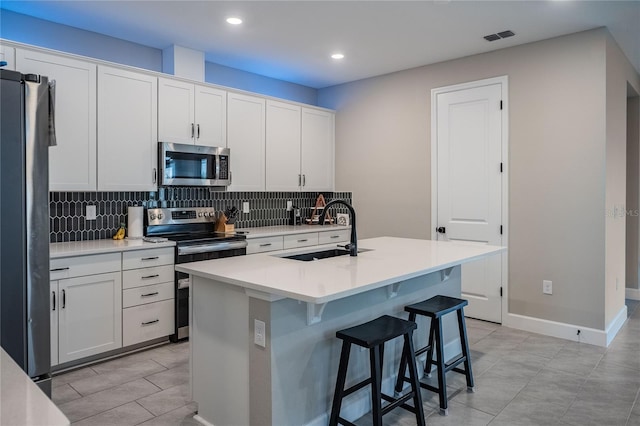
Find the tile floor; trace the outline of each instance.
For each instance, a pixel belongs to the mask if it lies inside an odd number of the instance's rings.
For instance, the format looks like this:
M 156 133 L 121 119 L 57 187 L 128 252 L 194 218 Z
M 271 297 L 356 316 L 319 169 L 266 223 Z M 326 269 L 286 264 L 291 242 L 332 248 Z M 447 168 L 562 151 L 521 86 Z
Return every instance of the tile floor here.
M 511 329 L 483 321 L 467 320 L 467 326 L 472 353 L 476 393 L 467 393 L 464 375 L 448 373 L 449 416 L 439 416 L 437 394 L 423 391 L 424 408 L 428 425 L 490 425 L 494 426 L 557 425 L 640 426 L 640 302 L 627 300 L 628 320 L 608 349 Z M 53 381 L 53 399 L 75 425 L 198 425 L 192 418 L 197 406 L 188 400 L 188 343 L 167 345 L 56 376 Z M 403 410 L 396 410 L 384 417 L 385 424 L 403 426 L 416 424 L 413 415 Z M 369 414 L 356 421 L 358 425 L 369 424 Z

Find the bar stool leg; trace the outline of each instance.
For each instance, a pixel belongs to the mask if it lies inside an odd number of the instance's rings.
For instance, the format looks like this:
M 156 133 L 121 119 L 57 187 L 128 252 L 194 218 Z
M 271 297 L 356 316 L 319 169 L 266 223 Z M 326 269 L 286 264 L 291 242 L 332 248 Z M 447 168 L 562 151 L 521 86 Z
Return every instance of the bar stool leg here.
M 438 381 L 440 409 L 440 415 L 448 415 L 447 395 L 445 371 L 444 372 L 445 362 L 443 352 L 444 345 L 442 323 L 441 318 L 437 318 L 435 328 L 436 346 L 438 361 L 436 362 L 438 374 Z
M 381 404 L 382 406 L 381 385 L 381 372 L 382 368 L 381 359 L 381 352 L 383 352 L 383 343 L 379 347 L 370 349 L 370 365 L 372 382 L 371 383 L 372 407 L 372 417 L 373 425 L 378 426 L 382 426 L 382 411 Z
M 416 417 L 417 426 L 425 426 L 426 422 L 425 421 L 422 403 L 419 378 L 418 379 L 417 370 L 415 362 L 413 341 L 411 332 L 404 335 L 404 346 L 402 358 L 408 364 L 409 374 L 412 390 L 413 388 L 413 399 Z M 404 376 L 404 369 L 402 373 Z
M 432 318 L 430 320 L 429 334 L 427 343 L 428 347 L 425 365 L 424 372 L 424 377 L 429 378 L 431 377 L 431 368 L 434 363 L 433 361 L 434 345 L 434 333 L 436 326 L 440 319 Z
M 346 375 L 350 352 L 351 343 L 344 341 L 342 347 L 341 354 L 336 385 L 329 424 L 331 426 L 337 426 L 340 413 L 343 396 L 344 387 L 346 380 Z
M 464 362 L 466 380 L 467 384 L 467 390 L 473 392 L 474 390 L 474 382 L 473 378 L 471 362 L 470 358 L 468 341 L 465 321 L 462 308 L 457 311 L 459 331 L 461 337 L 462 355 L 466 358 Z

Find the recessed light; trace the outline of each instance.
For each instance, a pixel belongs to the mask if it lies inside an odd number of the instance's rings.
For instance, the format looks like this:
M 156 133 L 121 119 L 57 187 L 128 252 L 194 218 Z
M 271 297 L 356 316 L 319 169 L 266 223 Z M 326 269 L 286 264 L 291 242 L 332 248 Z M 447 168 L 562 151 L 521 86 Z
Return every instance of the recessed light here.
M 344 54 L 340 53 L 335 53 L 331 55 L 331 58 L 336 59 L 342 59 L 344 58 Z
M 235 17 L 230 17 L 226 19 L 226 22 L 232 25 L 238 25 L 242 23 L 243 22 L 242 19 Z

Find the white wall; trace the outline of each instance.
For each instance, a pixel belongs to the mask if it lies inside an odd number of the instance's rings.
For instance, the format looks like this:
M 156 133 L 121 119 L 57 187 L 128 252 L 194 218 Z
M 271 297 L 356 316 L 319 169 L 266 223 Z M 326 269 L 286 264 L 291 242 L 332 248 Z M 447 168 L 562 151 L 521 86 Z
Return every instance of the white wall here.
M 509 312 L 527 316 L 602 330 L 605 326 L 605 247 L 605 220 L 605 201 L 607 178 L 607 115 L 606 46 L 610 36 L 605 28 L 589 31 L 400 72 L 319 90 L 319 104 L 336 110 L 336 187 L 353 190 L 361 237 L 387 235 L 430 238 L 430 90 L 438 87 L 503 75 L 509 76 L 510 143 L 508 163 L 510 168 L 509 195 Z M 542 279 L 554 281 L 554 295 L 542 295 Z M 609 160 L 622 161 L 619 154 Z

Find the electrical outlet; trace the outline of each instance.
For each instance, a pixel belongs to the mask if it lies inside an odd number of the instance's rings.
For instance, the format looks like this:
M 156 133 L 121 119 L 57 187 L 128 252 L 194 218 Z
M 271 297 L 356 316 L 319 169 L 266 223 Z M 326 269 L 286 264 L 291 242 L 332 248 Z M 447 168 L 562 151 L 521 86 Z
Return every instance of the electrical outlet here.
M 84 219 L 89 220 L 96 220 L 97 217 L 96 212 L 96 206 L 94 205 L 87 205 L 85 214 L 86 218 Z
M 261 321 L 257 319 L 254 319 L 254 343 L 259 346 L 266 347 L 265 326 L 265 322 Z
M 243 202 L 242 206 L 243 212 L 244 214 L 250 213 L 250 207 L 249 202 Z
M 543 280 L 543 293 L 551 295 L 552 293 L 552 281 L 548 280 Z
M 287 205 L 286 209 L 287 211 L 291 211 L 293 206 L 291 200 L 290 200 L 286 202 L 286 207 Z

